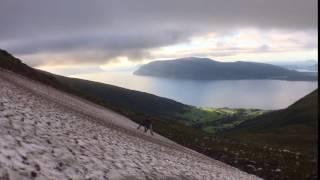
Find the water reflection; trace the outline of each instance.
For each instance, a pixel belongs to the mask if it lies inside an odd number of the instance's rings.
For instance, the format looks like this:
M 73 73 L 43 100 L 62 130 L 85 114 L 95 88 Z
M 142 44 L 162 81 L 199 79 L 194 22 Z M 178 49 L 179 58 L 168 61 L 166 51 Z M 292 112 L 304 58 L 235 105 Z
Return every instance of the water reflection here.
M 285 108 L 286 107 L 317 88 L 317 82 L 291 81 L 269 80 L 239 80 L 217 81 L 203 81 L 181 80 L 176 80 L 160 78 L 137 76 L 134 75 L 130 72 L 104 72 L 102 73 L 80 74 L 72 76 L 74 77 L 96 81 L 114 85 L 130 89 L 146 92 L 160 96 L 169 98 L 187 104 L 196 106 L 215 107 L 246 108 L 275 109 Z

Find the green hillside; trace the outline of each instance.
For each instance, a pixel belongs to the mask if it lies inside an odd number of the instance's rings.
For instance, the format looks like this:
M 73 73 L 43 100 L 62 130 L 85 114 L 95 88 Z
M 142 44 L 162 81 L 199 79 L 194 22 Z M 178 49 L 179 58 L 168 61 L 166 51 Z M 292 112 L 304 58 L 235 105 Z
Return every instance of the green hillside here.
M 185 111 L 178 113 L 174 114 L 175 119 L 186 125 L 190 126 L 197 129 L 200 129 L 206 132 L 216 134 L 235 127 L 244 122 L 267 112 L 269 112 L 265 110 L 255 109 L 241 109 L 219 108 L 198 108 L 192 107 Z
M 62 84 L 53 76 L 46 72 L 40 71 L 32 68 L 23 63 L 22 61 L 16 58 L 10 54 L 6 51 L 0 49 L 0 67 L 9 70 L 27 77 L 31 79 L 39 81 L 43 83 L 51 86 L 65 91 L 69 89 L 70 90 L 68 87 Z
M 115 109 L 122 110 L 120 109 L 130 110 L 131 112 L 142 113 L 149 115 L 165 116 L 171 114 L 171 113 L 182 112 L 186 109 L 190 108 L 190 106 L 177 102 L 173 100 L 157 96 L 147 93 L 131 90 L 111 85 L 90 81 L 73 78 L 69 78 L 61 76 L 55 76 L 60 82 L 64 84 L 68 84 L 72 89 L 76 90 L 81 93 L 88 97 L 96 100 L 96 101 L 105 105 L 110 105 Z
M 247 121 L 232 129 L 222 133 L 222 135 L 246 141 L 250 141 L 262 144 L 270 144 L 284 148 L 292 149 L 298 151 L 304 151 L 315 156 L 317 152 L 318 132 L 318 90 L 316 90 L 304 97 L 285 109 L 267 113 Z

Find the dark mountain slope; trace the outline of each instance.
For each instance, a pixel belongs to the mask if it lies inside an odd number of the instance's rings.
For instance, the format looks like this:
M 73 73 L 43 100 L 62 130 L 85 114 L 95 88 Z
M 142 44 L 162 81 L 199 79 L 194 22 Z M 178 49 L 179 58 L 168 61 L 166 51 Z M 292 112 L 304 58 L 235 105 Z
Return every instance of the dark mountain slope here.
M 252 141 L 259 143 L 268 144 L 272 144 L 284 147 L 293 147 L 298 150 L 307 149 L 311 152 L 318 148 L 314 146 L 317 144 L 318 124 L 318 90 L 316 90 L 299 100 L 295 103 L 285 109 L 267 113 L 256 118 L 249 120 L 230 130 L 223 133 L 223 135 L 243 140 Z
M 318 78 L 309 74 L 286 69 L 281 67 L 263 63 L 245 62 L 237 61 L 239 62 L 222 62 L 214 61 L 210 59 L 206 58 L 185 58 L 181 59 L 162 61 L 155 61 L 142 66 L 138 70 L 133 73 L 137 75 L 171 78 L 183 79 L 202 80 L 227 80 L 250 79 L 269 79 L 292 80 L 315 80 Z
M 110 85 L 95 82 L 60 76 L 32 68 L 23 63 L 18 59 L 14 57 L 7 52 L 0 49 L 0 67 L 9 70 L 51 86 L 60 90 L 77 95 L 94 102 L 108 107 L 108 108 L 125 113 L 131 112 L 140 113 L 151 115 L 165 115 L 166 113 L 179 112 L 190 107 L 188 106 L 170 99 L 160 97 L 150 94 L 126 89 Z
M 68 78 L 60 76 L 56 76 L 58 80 L 64 84 L 68 84 L 73 89 L 80 90 L 82 94 L 84 91 L 86 96 L 87 96 L 95 99 L 101 103 L 107 104 L 113 107 L 113 108 L 130 110 L 132 112 L 140 113 L 144 113 L 150 115 L 164 116 L 168 114 L 173 113 L 180 112 L 191 107 L 170 99 L 160 97 L 150 94 L 118 87 L 116 86 L 106 84 L 90 81 L 73 78 Z
M 43 83 L 62 90 L 66 91 L 69 89 L 63 85 L 53 76 L 46 72 L 41 71 L 30 67 L 25 64 L 20 60 L 16 58 L 7 52 L 3 50 L 0 49 L 0 67 L 9 70 L 27 77 L 31 79 L 39 81 Z

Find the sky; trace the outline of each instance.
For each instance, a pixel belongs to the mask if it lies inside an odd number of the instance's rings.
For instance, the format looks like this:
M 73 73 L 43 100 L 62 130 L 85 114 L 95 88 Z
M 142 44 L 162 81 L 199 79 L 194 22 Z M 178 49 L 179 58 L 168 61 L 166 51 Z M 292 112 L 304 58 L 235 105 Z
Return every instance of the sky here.
M 180 58 L 192 56 L 197 57 L 207 57 L 221 61 L 287 61 L 292 60 L 299 61 L 312 59 L 317 60 L 318 52 L 318 17 L 318 0 L 190 0 L 68 0 L 1 0 L 0 13 L 0 48 L 8 51 L 21 59 L 26 63 L 34 67 L 51 71 L 60 69 L 61 74 L 73 72 L 94 72 L 104 70 L 125 70 L 132 67 L 155 60 Z

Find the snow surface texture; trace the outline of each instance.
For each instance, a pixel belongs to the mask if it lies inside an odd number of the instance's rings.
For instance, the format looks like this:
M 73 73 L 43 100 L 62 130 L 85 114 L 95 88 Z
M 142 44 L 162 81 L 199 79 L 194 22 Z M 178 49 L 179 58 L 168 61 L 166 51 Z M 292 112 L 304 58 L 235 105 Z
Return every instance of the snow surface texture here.
M 19 180 L 30 179 L 52 179 L 56 180 L 73 179 L 106 179 L 115 180 L 130 179 L 134 180 L 141 179 L 203 179 L 207 180 L 222 179 L 260 179 L 255 176 L 248 174 L 237 169 L 178 145 L 167 139 L 158 135 L 151 137 L 139 132 L 135 129 L 137 125 L 128 119 L 111 111 L 103 109 L 96 105 L 45 86 L 39 83 L 24 78 L 20 76 L 0 69 L 0 179 L 15 179 Z

